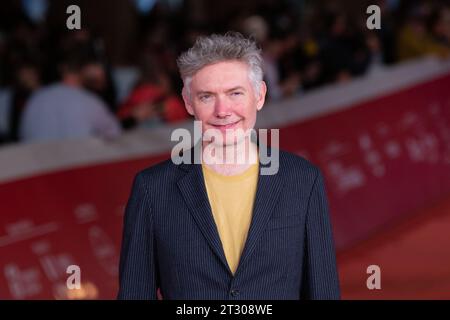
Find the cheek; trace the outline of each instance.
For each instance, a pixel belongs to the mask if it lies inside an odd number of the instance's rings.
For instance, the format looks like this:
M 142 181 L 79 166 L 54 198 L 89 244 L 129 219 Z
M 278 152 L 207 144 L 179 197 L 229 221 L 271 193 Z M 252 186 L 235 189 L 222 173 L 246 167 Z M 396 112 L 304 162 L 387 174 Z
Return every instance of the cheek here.
M 247 129 L 252 128 L 253 128 L 256 122 L 256 115 L 249 115 L 248 117 L 247 115 L 245 122 L 245 126 Z
M 212 115 L 212 113 L 211 108 L 201 108 L 198 107 L 194 108 L 194 115 L 197 120 L 205 121 L 209 119 Z
M 244 125 L 245 128 L 250 129 L 248 128 L 253 128 L 256 122 L 256 118 L 257 114 L 256 107 L 253 105 L 252 105 L 247 108 L 243 110 L 243 111 L 240 115 L 245 118 Z
M 237 114 L 243 117 L 247 118 L 251 118 L 255 116 L 256 108 L 254 101 L 250 99 L 250 100 L 241 101 L 236 104 L 234 109 Z
M 255 119 L 256 117 L 257 110 L 255 101 L 252 100 L 247 103 L 245 108 L 243 110 L 243 115 L 250 120 Z

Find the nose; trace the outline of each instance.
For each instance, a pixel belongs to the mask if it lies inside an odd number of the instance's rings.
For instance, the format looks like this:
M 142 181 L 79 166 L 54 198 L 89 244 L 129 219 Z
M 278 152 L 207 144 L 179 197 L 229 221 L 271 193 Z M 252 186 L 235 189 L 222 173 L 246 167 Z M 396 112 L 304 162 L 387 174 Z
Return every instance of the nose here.
M 231 115 L 231 107 L 230 103 L 225 100 L 224 98 L 220 97 L 218 97 L 215 102 L 215 116 L 219 118 L 223 118 Z

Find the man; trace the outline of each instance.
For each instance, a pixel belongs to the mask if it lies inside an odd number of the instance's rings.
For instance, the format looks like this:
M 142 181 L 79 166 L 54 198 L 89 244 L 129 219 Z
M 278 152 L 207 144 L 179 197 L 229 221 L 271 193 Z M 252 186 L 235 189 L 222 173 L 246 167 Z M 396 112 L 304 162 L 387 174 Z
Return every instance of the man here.
M 25 106 L 20 123 L 20 139 L 25 142 L 38 142 L 67 139 L 84 138 L 94 136 L 108 139 L 116 137 L 121 134 L 121 128 L 118 121 L 99 97 L 84 89 L 84 84 L 95 67 L 93 61 L 80 50 L 75 50 L 66 56 L 60 67 L 61 77 L 61 82 L 47 86 L 36 91 Z
M 125 214 L 123 239 L 120 263 L 120 285 L 118 299 L 156 299 L 158 288 L 164 299 L 338 299 L 340 294 L 331 226 L 322 176 L 317 168 L 299 156 L 280 151 L 278 171 L 274 174 L 261 174 L 266 164 L 260 161 L 262 144 L 258 146 L 252 142 L 248 133 L 254 126 L 257 112 L 263 107 L 266 91 L 261 64 L 261 54 L 255 43 L 237 34 L 228 34 L 199 38 L 191 49 L 179 57 L 178 64 L 184 84 L 183 97 L 187 111 L 201 122 L 203 135 L 201 153 L 202 163 L 175 163 L 169 160 L 142 171 L 136 176 Z M 226 149 L 224 157 L 217 161 L 217 154 Z M 230 161 L 230 150 L 239 161 Z M 212 138 L 204 137 L 212 131 Z

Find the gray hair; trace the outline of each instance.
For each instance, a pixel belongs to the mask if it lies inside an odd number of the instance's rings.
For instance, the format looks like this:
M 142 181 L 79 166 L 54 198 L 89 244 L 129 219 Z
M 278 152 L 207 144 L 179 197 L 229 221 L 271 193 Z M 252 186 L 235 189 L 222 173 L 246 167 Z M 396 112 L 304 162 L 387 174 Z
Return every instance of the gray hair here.
M 190 97 L 190 83 L 196 72 L 208 65 L 223 61 L 234 60 L 246 63 L 249 67 L 249 77 L 255 91 L 255 94 L 259 94 L 261 89 L 261 82 L 263 79 L 263 62 L 261 54 L 261 50 L 253 40 L 246 38 L 237 32 L 228 32 L 224 35 L 213 34 L 209 36 L 199 37 L 191 48 L 180 55 L 177 60 L 177 63 L 181 77 L 183 81 L 185 93 Z

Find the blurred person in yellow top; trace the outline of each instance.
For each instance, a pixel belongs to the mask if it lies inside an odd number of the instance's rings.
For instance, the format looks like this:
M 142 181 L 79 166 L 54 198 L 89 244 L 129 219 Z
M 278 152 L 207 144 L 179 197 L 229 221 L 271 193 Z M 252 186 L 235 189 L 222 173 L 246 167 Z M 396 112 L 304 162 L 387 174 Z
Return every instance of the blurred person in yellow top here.
M 432 13 L 427 15 L 418 10 L 412 12 L 408 18 L 405 24 L 400 30 L 398 37 L 398 45 L 397 50 L 399 59 L 404 60 L 416 58 L 427 55 L 433 55 L 445 59 L 450 57 L 450 9 L 446 8 L 437 8 Z

